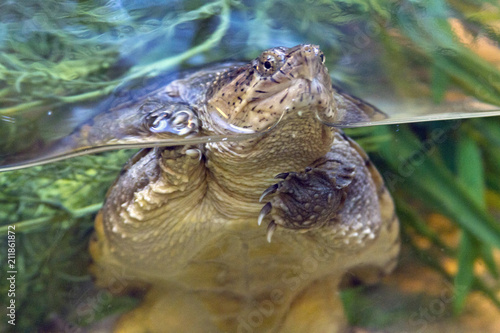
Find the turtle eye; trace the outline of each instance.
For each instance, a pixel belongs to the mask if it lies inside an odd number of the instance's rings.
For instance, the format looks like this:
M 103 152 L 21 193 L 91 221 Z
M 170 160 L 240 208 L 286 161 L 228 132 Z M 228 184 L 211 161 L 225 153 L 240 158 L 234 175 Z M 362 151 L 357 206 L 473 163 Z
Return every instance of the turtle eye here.
M 264 76 L 269 76 L 275 73 L 280 67 L 282 62 L 281 57 L 278 56 L 272 52 L 264 52 L 258 59 L 257 69 L 260 74 Z

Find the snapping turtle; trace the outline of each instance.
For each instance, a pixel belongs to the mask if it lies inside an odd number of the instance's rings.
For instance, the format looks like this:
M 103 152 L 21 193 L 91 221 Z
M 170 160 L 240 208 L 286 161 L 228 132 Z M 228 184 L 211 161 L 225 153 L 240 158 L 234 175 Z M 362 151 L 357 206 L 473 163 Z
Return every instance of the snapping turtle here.
M 169 104 L 173 113 L 185 110 L 196 115 L 200 133 L 210 135 L 225 133 L 228 124 L 250 130 L 269 129 L 259 136 L 238 142 L 225 141 L 185 146 L 144 149 L 130 161 L 108 193 L 104 206 L 96 218 L 95 233 L 90 245 L 93 262 L 91 269 L 97 284 L 119 294 L 142 287 L 147 291 L 141 305 L 119 319 L 115 328 L 117 332 L 335 332 L 347 329 L 338 292 L 339 285 L 346 274 L 362 281 L 371 281 L 393 270 L 399 249 L 399 227 L 392 200 L 378 172 L 362 149 L 340 130 L 327 126 L 317 118 L 324 117 L 375 117 L 379 113 L 375 108 L 333 87 L 320 49 L 313 45 L 299 45 L 292 48 L 277 47 L 266 51 L 250 63 L 217 65 L 188 75 L 172 82 L 148 98 L 149 102 L 156 99 Z

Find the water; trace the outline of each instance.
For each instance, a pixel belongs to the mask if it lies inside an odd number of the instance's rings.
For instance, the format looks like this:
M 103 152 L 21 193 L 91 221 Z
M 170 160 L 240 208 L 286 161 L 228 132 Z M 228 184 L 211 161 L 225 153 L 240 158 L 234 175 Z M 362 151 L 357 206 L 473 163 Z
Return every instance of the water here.
M 337 34 L 324 41 L 322 36 L 308 35 L 289 27 L 280 30 L 288 31 L 287 39 L 274 29 L 263 32 L 271 35 L 259 40 L 247 25 L 240 25 L 235 17 L 252 15 L 246 11 L 220 12 L 217 30 L 203 43 L 193 48 L 186 41 L 192 38 L 202 11 L 212 12 L 215 18 L 218 10 L 227 9 L 223 3 L 214 2 L 190 13 L 193 17 L 171 17 L 165 12 L 178 10 L 175 5 L 162 7 L 163 19 L 148 17 L 158 5 L 145 5 L 143 13 L 131 15 L 129 11 L 138 9 L 129 3 L 96 8 L 97 17 L 105 17 L 109 24 L 120 23 L 99 35 L 75 23 L 67 17 L 67 26 L 56 33 L 48 28 L 52 19 L 69 11 L 82 9 L 81 16 L 95 14 L 70 3 L 50 15 L 50 5 L 31 8 L 40 15 L 21 19 L 24 26 L 30 27 L 14 38 L 15 42 L 35 42 L 45 34 L 60 34 L 61 40 L 74 39 L 76 50 L 92 45 L 85 53 L 79 54 L 75 51 L 53 67 L 53 80 L 73 80 L 88 92 L 44 98 L 35 96 L 27 103 L 38 84 L 45 84 L 49 79 L 50 65 L 36 60 L 30 65 L 39 71 L 30 69 L 2 91 L 8 96 L 1 111 L 0 125 L 3 147 L 0 151 L 0 170 L 6 171 L 55 161 L 70 157 L 114 149 L 149 146 L 186 144 L 197 142 L 180 135 L 146 137 L 110 130 L 110 137 L 97 139 L 90 142 L 80 139 L 62 139 L 77 131 L 99 113 L 106 112 L 119 101 L 136 99 L 177 78 L 182 61 L 198 64 L 235 57 L 247 58 L 263 48 L 279 45 L 291 46 L 309 39 L 327 47 L 325 52 L 333 77 L 345 86 L 351 84 L 353 91 L 383 111 L 388 117 L 366 121 L 327 118 L 323 113 L 317 117 L 330 126 L 349 127 L 492 116 L 499 114 L 498 103 L 497 81 L 500 79 L 488 59 L 477 61 L 473 50 L 484 44 L 487 54 L 494 61 L 495 48 L 487 43 L 484 36 L 475 41 L 458 20 L 450 19 L 450 24 L 469 47 L 454 42 L 450 31 L 433 32 L 432 40 L 419 45 L 421 56 L 435 57 L 435 65 L 431 69 L 431 79 L 418 84 L 428 84 L 433 90 L 416 94 L 405 92 L 412 85 L 405 82 L 403 88 L 391 81 L 390 65 L 384 70 L 381 65 L 380 41 L 396 22 L 400 22 L 402 32 L 409 34 L 406 43 L 417 43 L 421 37 L 412 32 L 403 19 L 415 20 L 420 17 L 414 28 L 424 36 L 430 27 L 446 22 L 444 18 L 415 6 L 404 9 L 385 8 L 393 21 L 377 26 L 373 21 L 363 22 L 353 17 L 338 28 L 332 27 Z M 477 62 L 477 71 L 450 73 L 450 66 L 459 66 L 462 58 Z M 86 75 L 94 81 L 92 70 L 106 73 L 96 90 L 91 89 L 88 82 L 78 82 Z M 227 137 L 235 141 L 247 138 L 243 129 L 228 127 Z M 10 22 L 15 15 L 15 6 L 6 3 L 6 27 L 14 27 L 20 22 Z M 221 40 L 225 34 L 222 52 L 198 54 Z M 457 91 L 453 86 L 446 92 L 449 81 L 453 78 L 463 83 L 465 91 Z M 43 53 L 31 57 L 53 56 L 49 48 L 58 46 L 41 42 Z M 248 41 L 244 46 L 237 43 L 231 36 L 247 33 Z M 475 79 L 466 85 L 463 81 L 471 75 L 478 75 L 481 70 L 488 76 L 483 79 Z M 88 56 L 97 56 L 101 63 L 88 68 Z M 144 51 L 148 42 L 157 44 L 152 50 Z M 6 63 L 15 62 L 9 55 L 3 54 Z M 161 33 L 168 43 L 158 43 Z M 251 27 L 257 19 L 249 17 L 248 23 Z M 197 134 L 201 141 L 206 141 L 205 135 Z M 405 62 L 415 61 L 409 56 Z M 409 81 L 418 81 L 417 76 Z M 74 87 L 67 87 L 70 93 Z M 279 25 L 280 17 L 274 24 Z M 363 80 L 370 84 L 362 85 Z M 337 11 L 345 10 L 340 6 Z
M 202 5 L 194 1 L 155 2 L 117 1 L 99 5 L 79 2 L 23 2 L 22 7 L 11 0 L 0 3 L 0 160 L 4 165 L 17 163 L 37 158 L 54 160 L 46 147 L 53 147 L 52 142 L 65 142 L 63 148 L 77 151 L 76 155 L 90 153 L 92 145 L 68 144 L 67 137 L 102 111 L 120 91 L 146 86 L 160 74 L 175 75 L 181 70 L 227 59 L 252 59 L 265 49 L 279 45 L 318 44 L 326 56 L 326 63 L 335 84 L 367 101 L 390 116 L 377 124 L 491 115 L 500 106 L 499 39 L 495 29 L 499 9 L 491 4 L 471 4 L 466 9 L 454 2 L 400 2 L 391 6 L 381 1 L 367 5 L 345 2 L 322 3 L 295 1 L 286 6 L 276 1 L 238 4 L 216 1 Z M 498 309 L 476 291 L 464 304 L 459 301 L 472 287 L 494 295 L 498 282 L 493 257 L 497 255 L 500 182 L 498 176 L 500 138 L 498 117 L 467 122 L 442 122 L 425 125 L 368 128 L 363 127 L 354 132 L 370 153 L 397 202 L 405 243 L 400 268 L 378 287 L 345 291 L 343 300 L 349 319 L 353 325 L 398 331 L 498 331 Z M 0 223 L 5 236 L 9 225 L 16 225 L 17 263 L 16 328 L 2 320 L 0 330 L 28 331 L 52 325 L 56 331 L 98 321 L 103 316 L 135 305 L 133 298 L 116 298 L 92 285 L 87 274 L 87 244 L 94 218 L 107 191 L 131 153 L 119 151 L 112 154 L 70 159 L 54 164 L 0 174 Z M 129 147 L 134 143 L 150 146 L 161 142 L 135 136 L 128 142 L 117 142 L 113 136 L 101 142 L 105 149 Z M 236 131 L 202 139 L 232 141 L 260 134 Z M 454 319 L 450 313 L 465 304 L 466 315 Z M 476 282 L 466 280 L 473 265 Z M 2 263 L 6 263 L 7 242 L 0 256 Z M 339 124 L 343 126 L 374 125 L 374 121 L 360 124 Z M 52 150 L 67 158 L 67 150 Z M 340 125 L 319 115 L 326 124 Z M 8 304 L 7 293 L 2 294 L 2 304 Z M 475 307 L 487 309 L 481 314 L 474 312 Z M 433 272 L 429 267 L 439 267 L 440 273 Z M 178 135 L 169 143 L 178 145 Z

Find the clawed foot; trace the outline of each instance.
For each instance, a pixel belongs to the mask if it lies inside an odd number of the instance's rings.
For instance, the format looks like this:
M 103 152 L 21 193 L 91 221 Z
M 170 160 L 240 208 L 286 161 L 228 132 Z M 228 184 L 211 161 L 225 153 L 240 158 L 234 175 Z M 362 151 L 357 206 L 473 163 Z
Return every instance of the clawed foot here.
M 145 122 L 144 126 L 152 133 L 165 134 L 173 134 L 182 136 L 190 134 L 196 134 L 199 130 L 199 123 L 196 114 L 188 106 L 180 104 L 166 105 L 154 101 L 150 101 L 145 103 L 140 107 L 139 111 L 145 114 L 144 118 Z
M 334 223 L 336 214 L 341 207 L 345 199 L 347 186 L 351 183 L 355 173 L 355 166 L 344 166 L 340 170 L 334 173 L 315 168 L 308 168 L 303 172 L 279 173 L 275 178 L 282 180 L 266 189 L 260 198 L 260 202 L 272 194 L 272 199 L 263 206 L 258 218 L 259 226 L 268 215 L 271 219 L 267 231 L 267 239 L 269 243 L 277 225 L 290 229 L 306 230 L 319 228 L 328 223 Z

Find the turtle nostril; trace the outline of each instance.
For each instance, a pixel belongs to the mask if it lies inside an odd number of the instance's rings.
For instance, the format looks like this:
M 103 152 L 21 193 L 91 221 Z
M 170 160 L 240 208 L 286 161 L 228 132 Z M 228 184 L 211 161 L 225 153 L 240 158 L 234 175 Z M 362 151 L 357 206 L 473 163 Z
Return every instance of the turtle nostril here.
M 320 46 L 307 44 L 302 46 L 302 51 L 304 52 L 304 56 L 309 58 L 312 59 L 317 57 L 321 61 L 319 62 L 324 63 L 324 56 L 319 47 Z

